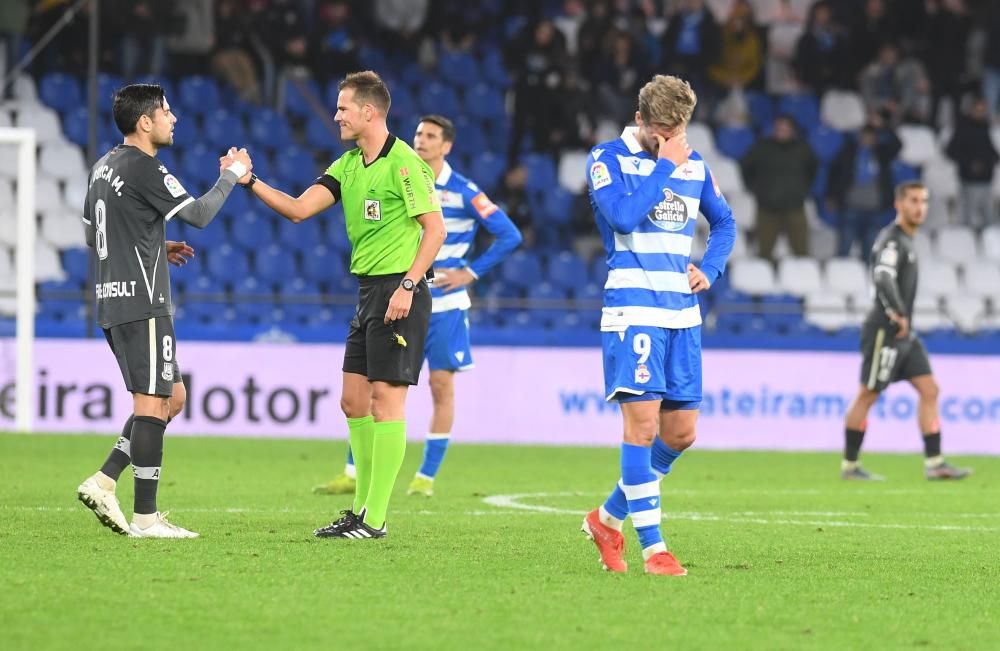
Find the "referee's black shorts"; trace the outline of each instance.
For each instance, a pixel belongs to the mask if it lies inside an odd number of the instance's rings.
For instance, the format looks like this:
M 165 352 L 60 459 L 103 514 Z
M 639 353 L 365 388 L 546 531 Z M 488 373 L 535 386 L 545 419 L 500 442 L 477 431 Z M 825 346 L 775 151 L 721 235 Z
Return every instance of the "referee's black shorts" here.
M 424 346 L 431 314 L 431 297 L 428 285 L 422 279 L 414 289 L 411 309 L 408 317 L 394 322 L 391 327 L 383 322 L 392 295 L 400 285 L 405 274 L 359 277 L 359 298 L 355 317 L 351 322 L 346 344 L 343 372 L 365 375 L 370 382 L 379 381 L 400 385 L 417 385 L 424 356 Z M 393 330 L 405 339 L 406 347 L 397 343 Z
M 861 383 L 871 390 L 881 392 L 894 382 L 932 374 L 928 353 L 921 340 L 914 333 L 901 340 L 896 338 L 895 328 L 866 324 L 862 327 L 861 345 L 863 360 L 861 376 Z
M 170 397 L 175 383 L 182 381 L 176 357 L 176 343 L 172 316 L 160 316 L 113 326 L 104 330 L 105 337 L 115 356 L 128 391 L 134 393 Z

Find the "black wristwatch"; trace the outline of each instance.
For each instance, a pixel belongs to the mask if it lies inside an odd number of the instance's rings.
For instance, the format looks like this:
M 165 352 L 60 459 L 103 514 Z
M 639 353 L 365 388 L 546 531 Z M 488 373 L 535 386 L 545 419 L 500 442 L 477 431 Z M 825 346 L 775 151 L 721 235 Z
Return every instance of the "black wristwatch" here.
M 249 181 L 245 184 L 243 184 L 243 189 L 250 190 L 254 184 L 259 178 L 252 172 Z
M 404 290 L 412 292 L 415 287 L 415 282 L 408 278 L 404 278 L 401 282 L 400 285 Z

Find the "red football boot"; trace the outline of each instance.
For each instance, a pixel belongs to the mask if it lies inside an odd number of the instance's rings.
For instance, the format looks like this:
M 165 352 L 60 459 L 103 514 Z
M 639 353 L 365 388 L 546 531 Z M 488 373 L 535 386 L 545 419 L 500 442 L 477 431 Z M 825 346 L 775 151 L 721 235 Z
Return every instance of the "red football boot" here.
M 663 551 L 652 555 L 649 559 L 645 561 L 645 573 L 650 574 L 677 576 L 686 576 L 688 572 L 678 561 L 673 554 L 667 551 Z
M 595 509 L 587 514 L 582 524 L 582 530 L 597 546 L 604 569 L 612 572 L 623 573 L 627 571 L 627 565 L 623 558 L 624 550 L 624 537 L 622 533 L 602 523 L 599 514 L 599 509 Z

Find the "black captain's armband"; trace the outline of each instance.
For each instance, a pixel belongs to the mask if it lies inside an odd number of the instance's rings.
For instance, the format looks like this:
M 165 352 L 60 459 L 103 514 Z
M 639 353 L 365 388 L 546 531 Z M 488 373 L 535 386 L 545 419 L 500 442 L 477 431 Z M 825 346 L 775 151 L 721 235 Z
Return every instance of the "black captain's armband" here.
M 341 185 L 339 181 L 331 176 L 324 174 L 317 178 L 314 183 L 316 185 L 321 185 L 329 190 L 337 202 L 340 202 L 342 197 L 341 190 Z

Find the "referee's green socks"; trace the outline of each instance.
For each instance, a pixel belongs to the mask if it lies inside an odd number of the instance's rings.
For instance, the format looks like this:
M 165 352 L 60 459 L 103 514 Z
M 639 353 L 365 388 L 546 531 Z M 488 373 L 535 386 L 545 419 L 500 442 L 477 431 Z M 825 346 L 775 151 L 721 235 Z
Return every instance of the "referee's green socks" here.
M 355 513 L 359 512 L 366 502 L 371 484 L 373 449 L 375 434 L 375 425 L 373 416 L 369 414 L 361 418 L 347 418 L 349 432 L 350 448 L 354 458 L 354 464 L 356 471 L 356 482 L 354 506 Z
M 373 423 L 374 439 L 371 467 L 371 480 L 365 505 L 364 523 L 372 527 L 380 528 L 384 525 L 388 506 L 395 481 L 404 460 L 406 447 L 406 421 L 386 421 Z M 359 490 L 360 492 L 361 473 L 359 464 L 358 469 Z M 358 450 L 354 449 L 356 466 L 358 461 Z

